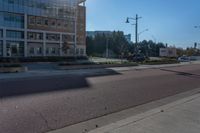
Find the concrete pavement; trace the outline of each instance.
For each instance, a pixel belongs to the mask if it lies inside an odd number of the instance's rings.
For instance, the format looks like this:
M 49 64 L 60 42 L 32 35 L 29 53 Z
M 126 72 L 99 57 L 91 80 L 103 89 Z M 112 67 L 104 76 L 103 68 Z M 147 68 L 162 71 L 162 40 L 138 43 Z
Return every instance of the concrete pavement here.
M 108 125 L 91 131 L 88 133 L 142 133 L 199 133 L 200 129 L 200 104 L 199 106 L 200 100 L 200 95 L 199 93 L 194 95 L 177 101 L 157 108 L 148 111 L 128 118 Z

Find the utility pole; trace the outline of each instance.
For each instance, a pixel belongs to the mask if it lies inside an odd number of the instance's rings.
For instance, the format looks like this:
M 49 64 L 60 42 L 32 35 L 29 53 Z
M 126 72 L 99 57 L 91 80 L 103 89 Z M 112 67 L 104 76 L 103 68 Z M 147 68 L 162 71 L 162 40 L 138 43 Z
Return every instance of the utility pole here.
M 137 13 L 136 15 L 136 19 L 135 17 L 136 22 L 135 27 L 135 40 L 137 46 L 138 43 L 138 18 L 139 20 Z
M 131 19 L 137 22 L 134 23 L 136 24 L 132 24 L 135 25 L 135 42 L 137 47 L 138 43 L 138 20 L 142 18 L 143 17 L 138 17 L 138 15 L 137 13 L 135 18 L 132 18 L 128 17 L 126 23 L 130 23 L 129 19 L 130 20 Z M 138 48 L 137 51 L 138 53 Z
M 109 41 L 107 37 L 106 42 L 106 57 L 108 60 L 109 56 L 109 50 L 108 45 Z

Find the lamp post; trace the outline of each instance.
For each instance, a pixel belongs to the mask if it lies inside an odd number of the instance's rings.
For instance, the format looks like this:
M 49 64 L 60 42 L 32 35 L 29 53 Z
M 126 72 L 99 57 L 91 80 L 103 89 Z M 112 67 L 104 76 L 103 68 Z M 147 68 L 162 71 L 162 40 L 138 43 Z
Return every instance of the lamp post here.
M 200 44 L 196 44 L 198 43 L 194 44 L 196 45 L 196 47 L 200 48 Z M 194 26 L 194 28 L 199 29 L 200 29 L 200 26 Z
M 136 52 L 137 54 L 139 50 L 138 49 L 138 20 L 142 18 L 143 17 L 138 17 L 138 15 L 137 13 L 135 18 L 127 17 L 126 23 L 130 23 L 130 20 L 132 20 L 136 22 L 131 25 L 135 25 L 135 40 L 136 48 Z
M 139 38 L 142 33 L 149 31 L 149 29 L 146 29 L 138 33 L 138 43 L 140 40 L 140 38 Z
M 132 25 L 135 25 L 135 42 L 137 46 L 138 42 L 138 20 L 142 18 L 143 17 L 138 17 L 138 15 L 137 13 L 135 18 L 127 17 L 126 23 L 130 23 L 130 20 L 134 20 L 136 22 Z

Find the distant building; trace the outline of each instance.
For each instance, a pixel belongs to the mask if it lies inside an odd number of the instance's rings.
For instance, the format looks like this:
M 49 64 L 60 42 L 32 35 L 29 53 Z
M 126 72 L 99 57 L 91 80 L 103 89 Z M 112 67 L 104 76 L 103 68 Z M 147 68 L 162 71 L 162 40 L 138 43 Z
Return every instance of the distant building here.
M 128 35 L 124 35 L 126 39 L 130 44 L 131 42 L 131 34 L 126 34 Z
M 93 38 L 97 35 L 103 35 L 103 34 L 107 36 L 114 34 L 113 33 L 113 31 L 87 31 L 87 37 L 92 37 Z M 129 43 L 131 43 L 131 34 L 126 34 L 128 35 L 124 35 L 124 36 Z M 122 32 L 123 34 L 123 31 L 119 31 Z
M 111 31 L 87 31 L 87 36 L 90 37 L 94 38 L 96 35 L 104 35 L 102 34 L 107 35 L 112 35 L 113 32 Z
M 177 57 L 177 52 L 176 48 L 160 48 L 160 54 L 159 52 L 160 57 Z

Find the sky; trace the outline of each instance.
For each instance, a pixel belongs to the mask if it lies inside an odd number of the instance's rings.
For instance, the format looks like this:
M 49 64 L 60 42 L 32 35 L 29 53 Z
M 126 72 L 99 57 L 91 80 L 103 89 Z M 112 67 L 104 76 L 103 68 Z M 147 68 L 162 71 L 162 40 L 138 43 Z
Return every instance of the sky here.
M 87 8 L 87 31 L 100 30 L 112 30 L 110 31 L 117 30 L 124 31 L 125 34 L 132 34 L 132 40 L 134 41 L 135 32 L 135 28 L 133 25 L 125 23 L 127 17 L 133 17 L 137 14 L 143 18 L 139 20 L 139 32 L 148 29 L 150 30 L 140 35 L 140 40 L 154 40 L 152 41 L 167 43 L 172 46 L 181 47 L 185 48 L 194 46 L 194 42 L 200 43 L 200 29 L 196 29 L 193 27 L 200 24 L 200 0 L 87 0 L 86 4 Z

